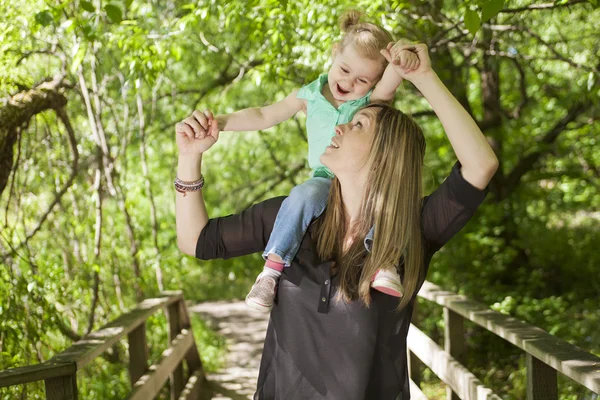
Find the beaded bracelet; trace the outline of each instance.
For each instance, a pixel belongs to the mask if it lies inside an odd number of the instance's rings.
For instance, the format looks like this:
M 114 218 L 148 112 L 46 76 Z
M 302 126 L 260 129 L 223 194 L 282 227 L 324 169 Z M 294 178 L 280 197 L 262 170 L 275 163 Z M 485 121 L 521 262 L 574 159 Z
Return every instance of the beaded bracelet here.
M 174 186 L 176 191 L 183 194 L 184 198 L 188 192 L 198 191 L 202 189 L 204 185 L 204 178 L 202 174 L 200 179 L 196 181 L 184 181 L 176 177 L 174 181 Z

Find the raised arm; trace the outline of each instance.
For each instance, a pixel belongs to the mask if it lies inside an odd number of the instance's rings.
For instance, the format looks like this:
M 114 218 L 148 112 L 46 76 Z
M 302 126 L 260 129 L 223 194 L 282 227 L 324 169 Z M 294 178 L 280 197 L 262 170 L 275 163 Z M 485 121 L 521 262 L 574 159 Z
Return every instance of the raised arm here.
M 389 103 L 393 101 L 397 89 L 400 85 L 403 79 L 396 69 L 399 67 L 403 68 L 406 72 L 414 70 L 418 67 L 419 63 L 418 57 L 414 52 L 410 51 L 411 46 L 409 41 L 405 39 L 401 39 L 395 43 L 389 43 L 386 49 L 381 50 L 381 54 L 385 57 L 388 63 L 382 77 L 376 86 L 371 96 L 371 102 L 380 102 Z
M 473 119 L 452 94 L 448 90 L 434 71 L 432 70 L 426 44 L 416 44 L 413 48 L 419 58 L 419 65 L 417 69 L 407 72 L 398 67 L 397 71 L 402 77 L 412 82 L 428 101 L 441 122 L 456 155 L 462 166 L 460 171 L 465 180 L 477 188 L 484 189 L 492 178 L 498 167 L 498 160 L 487 140 Z
M 177 177 L 184 181 L 198 181 L 202 176 L 201 172 L 202 154 L 210 148 L 218 139 L 219 127 L 215 122 L 203 138 L 198 138 L 200 123 L 195 115 L 201 112 L 196 111 L 193 115 L 176 125 L 176 140 L 179 151 L 177 170 Z M 184 193 L 176 192 L 176 226 L 178 246 L 181 251 L 189 255 L 195 255 L 196 244 L 200 233 L 207 223 L 209 218 L 201 190 Z M 209 110 L 201 114 L 212 124 L 213 118 Z
M 304 100 L 296 98 L 298 90 L 295 90 L 284 99 L 269 106 L 248 108 L 229 114 L 218 115 L 216 119 L 222 131 L 253 131 L 267 129 L 289 119 L 304 107 Z
M 269 199 L 253 206 L 235 215 L 209 219 L 208 213 L 201 190 L 182 193 L 176 192 L 176 224 L 178 248 L 186 254 L 203 259 L 226 258 L 249 254 L 264 250 L 283 198 Z M 201 172 L 202 154 L 214 145 L 218 139 L 219 127 L 211 112 L 207 110 L 203 112 L 195 111 L 192 115 L 176 125 L 176 140 L 179 151 L 177 177 L 185 182 L 198 181 L 202 176 Z M 208 134 L 200 134 L 199 130 L 202 124 L 209 126 Z

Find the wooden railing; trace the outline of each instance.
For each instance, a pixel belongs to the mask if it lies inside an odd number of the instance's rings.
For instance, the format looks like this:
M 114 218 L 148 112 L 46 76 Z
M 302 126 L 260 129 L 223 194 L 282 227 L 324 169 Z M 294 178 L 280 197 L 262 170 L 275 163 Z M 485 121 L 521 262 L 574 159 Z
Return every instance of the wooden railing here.
M 0 388 L 45 380 L 46 400 L 76 400 L 78 396 L 76 373 L 82 368 L 127 335 L 129 351 L 129 372 L 132 389 L 127 399 L 146 400 L 154 398 L 169 378 L 171 400 L 197 399 L 205 379 L 201 361 L 191 329 L 188 312 L 181 292 L 165 292 L 161 297 L 144 300 L 133 310 L 123 315 L 96 331 L 90 333 L 48 361 L 41 364 L 0 371 Z M 169 346 L 155 364 L 148 366 L 148 348 L 146 338 L 146 319 L 164 307 L 169 325 Z M 183 360 L 187 363 L 187 381 L 184 377 Z
M 527 378 L 527 400 L 558 400 L 557 379 L 557 371 L 595 393 L 600 393 L 600 358 L 553 336 L 540 328 L 533 326 L 507 315 L 491 310 L 486 305 L 470 300 L 464 296 L 444 290 L 429 282 L 425 282 L 418 295 L 443 307 L 445 325 L 444 350 L 412 324 L 408 336 L 410 379 L 418 385 L 420 381 L 420 363 L 425 364 L 443 381 L 448 385 L 447 400 L 491 399 L 500 400 L 500 398 L 482 384 L 474 375 L 461 365 L 467 350 L 465 346 L 464 321 L 469 320 L 524 350 L 526 358 Z
M 170 378 L 171 400 L 197 399 L 205 379 L 199 354 L 192 334 L 188 313 L 181 292 L 168 292 L 157 298 L 145 300 L 133 310 L 81 339 L 68 349 L 42 364 L 0 371 L 0 388 L 44 380 L 47 400 L 74 400 L 78 398 L 76 373 L 82 368 L 127 335 L 129 344 L 129 371 L 132 389 L 127 399 L 153 399 Z M 422 363 L 428 366 L 448 387 L 448 400 L 501 399 L 461 364 L 466 353 L 464 342 L 464 321 L 468 319 L 525 351 L 527 374 L 527 400 L 558 400 L 557 371 L 594 392 L 600 394 L 600 358 L 555 337 L 541 329 L 490 309 L 463 296 L 444 290 L 429 282 L 425 282 L 418 296 L 441 305 L 444 309 L 445 329 L 444 350 L 412 324 L 408 334 L 409 364 L 412 399 L 426 399 L 419 387 Z M 162 307 L 166 310 L 169 326 L 169 345 L 158 362 L 148 367 L 145 321 Z M 183 360 L 187 363 L 187 380 L 184 379 Z

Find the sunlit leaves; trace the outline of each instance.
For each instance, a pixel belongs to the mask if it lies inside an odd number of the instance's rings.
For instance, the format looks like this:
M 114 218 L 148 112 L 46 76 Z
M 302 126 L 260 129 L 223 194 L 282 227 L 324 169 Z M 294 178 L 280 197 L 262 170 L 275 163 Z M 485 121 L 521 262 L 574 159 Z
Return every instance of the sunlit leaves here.
M 45 353 L 65 347 L 69 342 L 51 325 L 58 315 L 82 333 L 88 320 L 94 270 L 100 274 L 102 290 L 98 324 L 119 313 L 115 277 L 119 277 L 125 306 L 133 305 L 133 258 L 124 215 L 115 197 L 103 191 L 104 232 L 100 260 L 94 260 L 95 172 L 100 163 L 87 110 L 80 94 L 78 72 L 83 73 L 92 94 L 99 94 L 100 119 L 106 135 L 117 182 L 122 186 L 136 241 L 143 290 L 156 291 L 156 255 L 152 234 L 150 203 L 141 169 L 139 118 L 135 95 L 140 92 L 144 109 L 149 178 L 157 206 L 160 259 L 168 289 L 184 288 L 187 299 L 240 298 L 253 280 L 262 260 L 261 256 L 201 263 L 178 252 L 174 228 L 172 183 L 176 153 L 172 138 L 173 124 L 196 108 L 209 108 L 219 113 L 272 103 L 327 70 L 332 44 L 341 37 L 336 21 L 344 10 L 354 6 L 370 12 L 398 37 L 407 34 L 412 38 L 438 44 L 431 56 L 436 69 L 447 55 L 453 62 L 437 73 L 455 81 L 464 79 L 465 95 L 478 119 L 485 113 L 481 75 L 483 54 L 498 64 L 503 124 L 491 134 L 500 142 L 504 173 L 508 173 L 529 151 L 540 150 L 547 154 L 524 179 L 511 199 L 496 205 L 490 195 L 470 225 L 439 254 L 429 274 L 445 287 L 456 286 L 466 293 L 535 321 L 564 336 L 567 323 L 539 314 L 546 309 L 565 314 L 581 303 L 563 296 L 533 302 L 532 297 L 554 287 L 586 294 L 600 287 L 592 272 L 600 262 L 596 249 L 598 225 L 587 213 L 600 207 L 596 170 L 600 164 L 597 135 L 599 122 L 586 115 L 571 124 L 553 146 L 539 146 L 540 138 L 563 118 L 569 105 L 581 99 L 598 100 L 597 75 L 588 67 L 598 65 L 595 15 L 589 3 L 536 12 L 504 13 L 499 9 L 521 7 L 525 4 L 492 0 L 443 3 L 440 16 L 406 1 L 315 2 L 306 0 L 155 2 L 123 0 L 89 1 L 0 0 L 0 89 L 3 99 L 60 72 L 65 59 L 69 117 L 74 125 L 81 161 L 76 183 L 29 244 L 30 251 L 11 265 L 21 271 L 0 268 L 0 331 L 5 332 L 0 367 L 36 362 L 36 347 L 26 339 L 24 320 L 26 315 L 49 333 L 36 329 Z M 307 143 L 302 139 L 303 116 L 261 133 L 223 133 L 218 145 L 206 155 L 203 168 L 208 183 L 204 193 L 212 216 L 234 213 L 253 200 L 284 194 L 308 175 L 306 168 L 292 177 L 289 166 L 304 163 Z M 0 222 L 8 208 L 10 239 L 17 243 L 38 221 L 44 207 L 68 176 L 71 156 L 64 129 L 50 112 L 38 115 L 22 134 L 21 160 L 10 205 L 5 194 L 0 200 Z M 443 181 L 456 157 L 440 123 L 434 117 L 417 117 L 427 137 L 426 176 L 429 191 Z M 396 106 L 410 113 L 431 110 L 425 100 L 408 85 L 398 92 Z M 61 306 L 58 312 L 49 306 L 41 312 L 26 311 L 34 295 Z M 589 329 L 589 316 L 575 324 L 592 338 L 583 344 L 598 348 L 600 337 Z M 523 70 L 526 103 L 517 119 L 513 115 L 523 98 L 517 61 Z M 482 32 L 494 23 L 493 46 L 486 49 Z M 528 266 L 512 266 L 523 248 L 529 255 Z M 87 385 L 100 398 L 113 398 L 98 385 Z M 581 221 L 578 230 L 563 226 L 569 221 Z M 500 30 L 517 22 L 524 30 Z M 539 35 L 548 46 L 527 33 L 525 27 Z M 573 63 L 557 59 L 550 46 Z M 36 263 L 38 278 L 30 272 L 30 261 Z M 574 271 L 587 276 L 583 287 Z M 96 89 L 92 89 L 92 66 L 95 70 Z M 435 317 L 425 324 L 440 325 Z

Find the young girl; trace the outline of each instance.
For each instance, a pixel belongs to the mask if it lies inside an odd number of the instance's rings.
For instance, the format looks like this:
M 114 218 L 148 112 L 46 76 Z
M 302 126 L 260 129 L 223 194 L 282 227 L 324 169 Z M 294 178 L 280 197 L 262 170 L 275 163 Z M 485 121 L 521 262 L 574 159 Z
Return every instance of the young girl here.
M 334 138 L 336 125 L 348 123 L 359 109 L 371 102 L 391 102 L 402 79 L 389 63 L 400 65 L 407 72 L 417 68 L 419 64 L 418 58 L 402 40 L 393 45 L 391 35 L 383 29 L 371 23 L 360 23 L 360 13 L 351 10 L 340 19 L 340 26 L 344 34 L 342 40 L 333 46 L 333 62 L 330 70 L 311 83 L 293 92 L 282 101 L 260 108 L 249 108 L 230 114 L 214 117 L 210 111 L 194 112 L 197 122 L 192 118 L 186 119 L 186 123 L 195 125 L 196 130 L 205 134 L 209 131 L 246 131 L 267 129 L 292 117 L 302 109 L 307 115 L 308 149 L 308 161 L 312 171 L 312 178 L 293 188 L 280 209 L 263 257 L 266 263 L 246 299 L 246 304 L 259 311 L 268 312 L 272 309 L 278 280 L 284 267 L 290 266 L 310 222 L 324 211 L 333 174 L 320 163 L 320 157 L 328 146 L 338 147 Z M 396 297 L 402 296 L 403 289 L 397 272 L 380 269 L 372 279 L 372 288 Z M 373 228 L 365 241 L 368 250 L 373 238 Z

